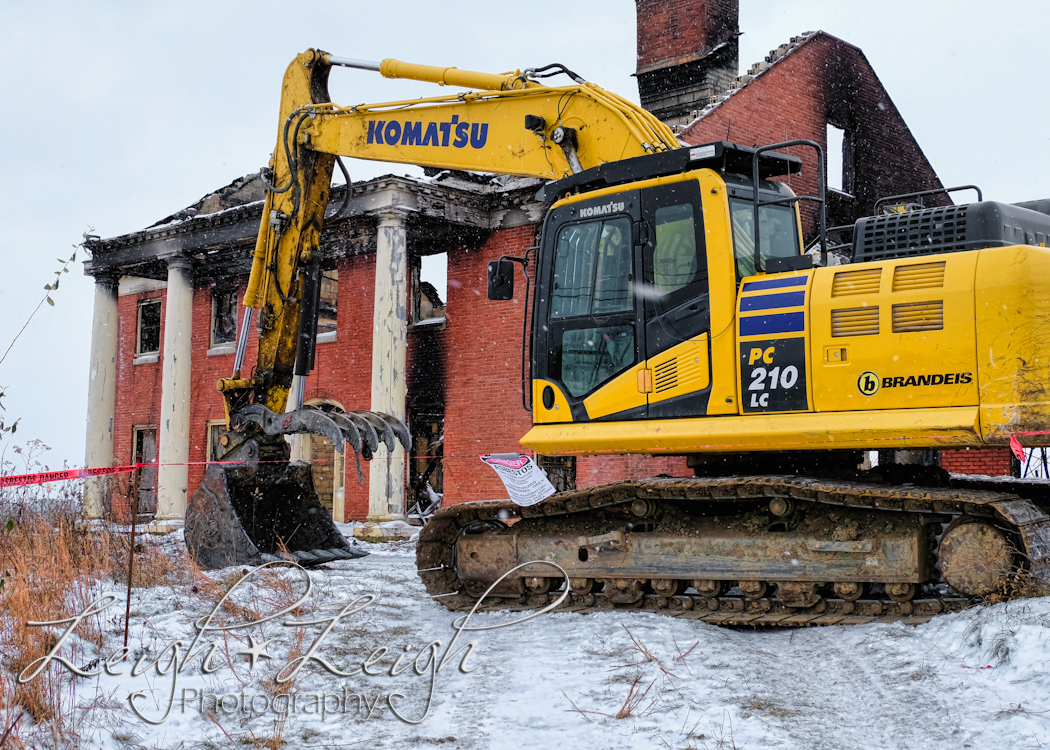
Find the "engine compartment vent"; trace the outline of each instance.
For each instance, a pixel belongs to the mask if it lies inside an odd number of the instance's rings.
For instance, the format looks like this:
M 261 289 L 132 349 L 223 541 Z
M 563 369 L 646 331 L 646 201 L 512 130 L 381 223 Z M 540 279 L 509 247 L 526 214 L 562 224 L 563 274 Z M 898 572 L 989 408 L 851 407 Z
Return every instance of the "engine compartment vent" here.
M 921 255 L 932 251 L 943 252 L 967 250 L 967 206 L 951 206 L 919 211 L 911 211 L 875 217 L 866 221 L 860 232 L 855 237 L 855 255 L 857 259 L 873 260 Z
M 924 289 L 943 288 L 946 261 L 941 262 L 899 266 L 894 271 L 892 291 L 895 292 Z
M 1035 201 L 1020 205 L 985 201 L 966 205 L 937 207 L 862 218 L 855 223 L 852 262 L 858 263 L 900 258 L 909 258 L 944 253 L 1014 245 L 1045 245 L 1050 238 L 1050 216 L 1038 209 L 1046 208 L 1044 201 Z
M 831 315 L 832 337 L 879 335 L 879 306 L 866 307 L 832 310 Z
M 659 393 L 669 390 L 677 386 L 678 382 L 678 362 L 676 358 L 655 367 L 653 372 L 654 392 Z
M 877 294 L 880 288 L 882 269 L 878 268 L 851 271 L 835 272 L 832 288 L 832 297 L 837 297 L 867 294 Z
M 932 301 L 928 302 L 894 304 L 892 310 L 892 329 L 894 333 L 918 332 L 922 331 L 943 330 L 943 301 Z

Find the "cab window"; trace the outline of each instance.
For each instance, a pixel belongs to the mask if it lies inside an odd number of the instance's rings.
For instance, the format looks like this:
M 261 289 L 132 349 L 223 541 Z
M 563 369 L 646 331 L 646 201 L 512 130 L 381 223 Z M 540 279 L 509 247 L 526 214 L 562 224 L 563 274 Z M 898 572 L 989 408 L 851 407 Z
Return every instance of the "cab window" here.
M 760 250 L 763 263 L 771 258 L 787 258 L 799 255 L 800 248 L 797 236 L 797 226 L 794 209 L 790 206 L 768 205 L 759 207 L 759 216 L 761 244 Z M 732 222 L 734 249 L 738 279 L 754 275 L 754 206 L 753 201 L 731 198 L 729 202 Z
M 656 233 L 656 242 L 653 259 L 654 282 L 660 294 L 665 295 L 678 291 L 697 279 L 698 271 L 704 271 L 703 264 L 699 260 L 696 247 L 693 208 L 691 204 L 658 208 L 655 215 Z
M 631 281 L 632 248 L 630 242 L 630 222 L 626 217 L 571 225 L 562 229 L 558 236 L 551 300 L 551 317 L 568 317 L 582 315 L 595 315 L 632 310 L 634 305 Z
M 635 362 L 634 329 L 633 323 L 615 326 L 598 326 L 565 331 L 561 337 L 561 366 L 560 379 L 573 397 L 583 396 Z
M 630 220 L 624 216 L 605 220 L 568 225 L 559 232 L 556 247 L 553 282 L 551 287 L 550 338 L 551 344 L 550 375 L 563 383 L 572 397 L 579 397 L 593 390 L 636 362 L 631 232 Z

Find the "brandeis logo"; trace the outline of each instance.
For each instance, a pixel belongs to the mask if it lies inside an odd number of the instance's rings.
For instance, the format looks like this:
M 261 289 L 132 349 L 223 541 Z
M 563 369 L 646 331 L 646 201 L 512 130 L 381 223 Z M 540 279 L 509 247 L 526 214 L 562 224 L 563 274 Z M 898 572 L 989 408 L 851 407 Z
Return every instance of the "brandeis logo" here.
M 857 383 L 858 388 L 863 395 L 867 396 L 871 396 L 878 392 L 880 388 L 880 379 L 876 374 L 870 371 L 866 371 L 859 376 Z
M 871 371 L 866 371 L 858 377 L 857 386 L 860 393 L 866 396 L 873 396 L 882 388 L 895 388 L 925 386 L 963 385 L 972 383 L 972 372 L 887 377 L 881 378 L 875 373 Z

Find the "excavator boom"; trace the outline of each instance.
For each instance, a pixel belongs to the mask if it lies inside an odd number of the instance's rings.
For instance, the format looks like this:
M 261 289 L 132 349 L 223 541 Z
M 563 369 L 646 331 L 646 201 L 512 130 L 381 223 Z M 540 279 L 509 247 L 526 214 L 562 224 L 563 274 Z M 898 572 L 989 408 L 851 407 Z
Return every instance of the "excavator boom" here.
M 224 435 L 222 463 L 212 465 L 188 509 L 186 541 L 200 562 L 210 566 L 241 563 L 286 549 L 297 554 L 335 555 L 349 551 L 324 515 L 307 473 L 292 466 L 286 471 L 258 465 L 261 460 L 282 463 L 290 457 L 284 434 L 311 433 L 329 438 L 340 452 L 347 443 L 366 461 L 382 443 L 391 453 L 398 442 L 407 450 L 411 439 L 403 422 L 389 415 L 365 411 L 337 415 L 303 407 L 301 393 L 290 393 L 294 375 L 305 377 L 312 368 L 320 279 L 319 246 L 334 168 L 340 156 L 444 168 L 559 179 L 608 162 L 679 148 L 672 131 L 647 112 L 558 65 L 503 74 L 489 74 L 386 60 L 378 63 L 340 58 L 311 48 L 288 66 L 283 82 L 277 146 L 264 174 L 268 187 L 244 303 L 245 311 L 232 376 L 217 383 L 225 401 L 229 431 Z M 390 78 L 404 78 L 476 90 L 429 98 L 345 107 L 330 101 L 327 83 L 333 65 L 372 70 Z M 250 377 L 242 373 L 249 330 L 256 320 L 259 332 L 256 366 Z M 551 88 L 536 79 L 563 72 L 573 84 Z

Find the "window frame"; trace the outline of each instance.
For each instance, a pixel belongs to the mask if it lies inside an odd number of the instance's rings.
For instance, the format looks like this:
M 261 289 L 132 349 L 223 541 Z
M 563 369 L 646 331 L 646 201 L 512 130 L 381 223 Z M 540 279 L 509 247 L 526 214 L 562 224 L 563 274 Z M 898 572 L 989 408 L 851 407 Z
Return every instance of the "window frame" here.
M 226 423 L 226 419 L 212 419 L 206 421 L 205 431 L 206 455 L 205 453 L 206 465 L 219 461 L 217 456 L 213 458 L 213 454 L 218 446 L 218 441 L 212 441 L 213 428 L 220 427 L 225 431 Z
M 236 345 L 240 315 L 238 305 L 240 295 L 238 287 L 218 286 L 212 287 L 211 301 L 210 348 L 233 346 Z M 225 341 L 217 341 L 216 336 L 216 324 L 218 319 L 219 299 L 227 295 L 232 295 L 232 313 L 233 321 L 232 338 Z
M 158 473 L 158 466 L 152 465 L 135 469 L 132 475 L 134 487 L 133 492 L 138 501 L 138 515 L 156 514 L 157 509 Z M 136 464 L 145 462 L 145 447 L 146 434 L 152 432 L 154 458 L 152 463 L 157 461 L 159 457 L 159 430 L 157 425 L 147 424 L 132 425 L 132 440 L 131 444 L 132 462 Z M 147 498 L 146 508 L 143 507 L 142 485 L 144 476 L 149 478 L 151 486 L 145 490 L 153 494 Z M 129 512 L 133 509 L 129 507 Z
M 749 212 L 749 216 L 753 217 L 754 203 L 750 196 L 746 197 L 730 194 L 728 204 L 734 265 L 738 281 L 755 274 L 755 269 L 745 275 L 739 265 L 742 258 L 753 259 L 754 235 L 750 237 L 751 244 L 750 255 L 738 255 L 738 232 L 733 216 L 738 204 Z M 763 265 L 772 258 L 787 258 L 800 256 L 800 230 L 795 203 L 774 205 L 759 205 L 759 229 L 760 233 L 765 212 L 778 211 L 789 216 L 788 224 L 792 229 L 792 253 L 788 255 L 762 254 Z M 759 192 L 759 201 L 781 199 L 768 193 Z M 764 251 L 773 247 L 769 238 L 763 235 L 761 247 Z
M 136 341 L 135 356 L 159 355 L 161 349 L 162 343 L 161 329 L 163 320 L 161 300 L 159 296 L 140 300 L 137 302 Z M 157 344 L 155 349 L 143 350 L 143 309 L 152 305 L 156 305 L 157 311 L 157 325 L 156 334 Z
M 334 266 L 322 269 L 319 283 L 321 288 L 318 294 L 318 319 L 317 342 L 322 343 L 335 340 L 338 332 L 339 281 L 339 269 Z M 334 283 L 334 300 L 331 317 L 325 317 L 322 312 L 322 306 L 326 304 L 324 299 L 325 281 Z M 329 324 L 321 322 L 331 320 L 330 328 L 324 328 Z

